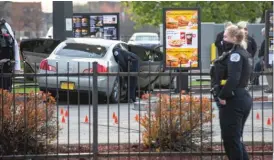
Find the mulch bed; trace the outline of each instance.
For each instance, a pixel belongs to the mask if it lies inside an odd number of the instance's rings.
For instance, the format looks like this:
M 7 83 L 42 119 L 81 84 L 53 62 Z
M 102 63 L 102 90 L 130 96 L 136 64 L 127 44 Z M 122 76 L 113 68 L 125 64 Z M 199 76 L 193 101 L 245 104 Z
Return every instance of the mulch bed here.
M 253 98 L 253 101 L 269 101 L 269 98 L 266 96 L 262 97 L 264 98 L 260 97 L 257 97 Z
M 116 159 L 123 160 L 177 160 L 200 160 L 201 158 L 202 157 L 203 160 L 214 160 L 223 159 L 225 160 L 224 155 L 223 157 L 214 155 L 211 156 L 180 156 L 176 155 L 172 156 L 160 155 L 161 153 L 157 152 L 160 154 L 156 156 L 148 156 L 150 155 L 142 156 L 129 156 L 113 157 L 109 158 L 99 157 L 100 160 L 118 160 Z M 100 154 L 109 155 L 107 154 L 116 153 L 126 153 L 124 154 L 133 153 L 138 153 L 143 154 L 141 153 L 147 152 L 146 153 L 150 151 L 150 149 L 145 147 L 141 144 L 121 144 L 119 145 L 115 144 L 111 144 L 109 145 L 105 144 L 103 145 L 99 145 L 98 150 Z M 85 144 L 87 145 L 84 145 L 71 145 L 69 148 L 65 145 L 59 145 L 59 149 L 58 153 L 60 154 L 87 153 L 91 153 L 92 147 L 92 145 Z M 254 152 L 258 151 L 271 152 L 273 151 L 273 145 L 271 144 L 265 144 L 263 148 L 261 144 L 255 144 L 254 146 L 250 145 L 246 145 L 246 150 L 249 152 L 254 151 Z M 272 156 L 270 155 L 250 155 L 250 159 L 253 160 L 272 160 Z M 204 150 L 207 152 L 219 152 L 224 150 L 222 146 L 220 145 L 215 145 L 211 148 L 208 148 Z M 71 160 L 87 160 L 90 158 L 68 158 Z M 52 149 L 53 153 L 56 153 L 57 149 L 55 148 L 56 149 Z M 60 158 L 60 160 L 63 160 L 63 158 Z M 153 153 L 153 149 L 151 152 Z

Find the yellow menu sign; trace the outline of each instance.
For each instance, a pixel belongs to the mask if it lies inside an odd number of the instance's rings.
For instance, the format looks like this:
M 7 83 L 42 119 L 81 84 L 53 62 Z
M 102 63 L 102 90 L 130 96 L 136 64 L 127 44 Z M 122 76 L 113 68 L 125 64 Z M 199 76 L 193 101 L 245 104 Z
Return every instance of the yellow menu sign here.
M 198 67 L 198 10 L 168 10 L 164 13 L 166 14 L 165 27 L 166 49 L 166 66 L 174 68 L 181 67 Z

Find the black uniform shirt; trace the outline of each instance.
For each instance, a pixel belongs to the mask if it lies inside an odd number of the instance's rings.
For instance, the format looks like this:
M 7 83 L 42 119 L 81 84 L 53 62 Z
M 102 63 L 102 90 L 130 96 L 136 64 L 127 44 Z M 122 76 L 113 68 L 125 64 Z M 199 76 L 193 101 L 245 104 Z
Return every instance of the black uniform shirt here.
M 139 67 L 139 63 L 140 59 L 138 56 L 131 52 L 124 50 L 120 48 L 115 48 L 114 51 L 114 57 L 116 61 L 121 67 L 125 72 L 128 71 L 138 71 Z M 133 63 L 134 65 L 131 64 Z M 133 66 L 134 68 L 131 67 Z
M 225 99 L 233 96 L 233 91 L 237 89 L 235 88 L 244 88 L 248 85 L 249 79 L 251 72 L 251 67 L 250 56 L 248 52 L 239 46 L 238 46 L 236 50 L 232 52 L 231 53 L 227 59 L 227 79 L 226 83 L 222 89 L 221 90 L 219 96 L 220 99 Z
M 248 35 L 247 42 L 248 40 L 247 44 L 248 42 L 247 47 L 247 51 L 252 55 L 250 56 L 254 57 L 257 51 L 257 46 L 256 42 L 252 37 Z

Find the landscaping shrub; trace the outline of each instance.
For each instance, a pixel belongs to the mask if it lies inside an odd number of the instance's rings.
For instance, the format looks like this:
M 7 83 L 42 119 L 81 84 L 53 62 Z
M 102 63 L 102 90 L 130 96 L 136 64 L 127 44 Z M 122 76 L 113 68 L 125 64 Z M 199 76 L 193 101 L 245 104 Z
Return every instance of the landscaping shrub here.
M 197 151 L 201 149 L 201 143 L 205 144 L 210 141 L 211 134 L 209 130 L 206 126 L 211 120 L 213 116 L 211 108 L 211 102 L 209 98 L 201 97 L 203 98 L 182 94 L 176 97 L 171 97 L 167 95 L 158 95 L 158 99 L 156 107 L 154 111 L 139 117 L 137 120 L 143 128 L 142 134 L 143 142 L 145 146 L 153 148 L 157 151 Z M 143 100 L 148 99 L 151 95 L 142 95 Z
M 0 155 L 27 154 L 32 154 L 47 153 L 49 149 L 46 144 L 48 144 L 57 137 L 57 129 L 56 120 L 57 122 L 55 99 L 48 94 L 40 92 L 36 94 L 32 92 L 28 94 L 15 94 L 4 90 L 0 90 Z

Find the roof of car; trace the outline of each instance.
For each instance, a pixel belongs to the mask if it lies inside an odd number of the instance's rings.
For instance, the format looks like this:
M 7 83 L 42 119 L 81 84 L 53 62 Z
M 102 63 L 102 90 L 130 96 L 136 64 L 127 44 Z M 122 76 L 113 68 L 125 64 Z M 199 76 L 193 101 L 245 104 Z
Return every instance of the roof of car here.
M 145 36 L 143 35 L 148 36 L 157 36 L 158 34 L 157 33 L 149 32 L 139 32 L 132 34 L 135 36 L 139 35 L 137 36 L 142 35 Z
M 82 43 L 86 44 L 99 45 L 106 47 L 108 47 L 114 44 L 121 43 L 122 43 L 122 41 L 116 40 L 108 40 L 104 39 L 92 38 L 69 38 L 64 42 L 69 43 Z

